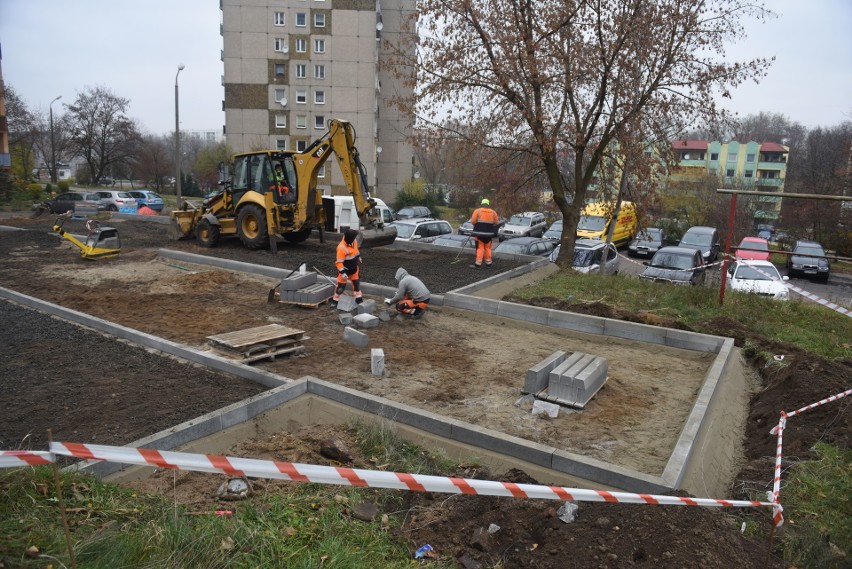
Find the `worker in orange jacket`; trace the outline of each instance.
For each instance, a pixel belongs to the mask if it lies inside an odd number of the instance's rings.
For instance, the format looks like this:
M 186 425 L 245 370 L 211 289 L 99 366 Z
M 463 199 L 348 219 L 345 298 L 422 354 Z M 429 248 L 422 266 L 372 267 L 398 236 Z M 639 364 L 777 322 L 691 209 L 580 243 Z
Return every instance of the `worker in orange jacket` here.
M 473 225 L 473 230 L 472 234 L 476 240 L 476 255 L 475 268 L 481 268 L 484 260 L 486 268 L 491 267 L 492 263 L 492 246 L 491 242 L 499 224 L 499 216 L 494 210 L 490 208 L 490 201 L 485 197 L 481 202 L 481 207 L 475 210 L 469 222 Z
M 332 306 L 336 307 L 341 295 L 345 289 L 347 281 L 351 281 L 354 291 L 355 300 L 357 304 L 361 304 L 363 301 L 360 285 L 359 266 L 362 262 L 357 242 L 357 231 L 352 229 L 347 229 L 336 250 L 337 285 L 332 300 Z

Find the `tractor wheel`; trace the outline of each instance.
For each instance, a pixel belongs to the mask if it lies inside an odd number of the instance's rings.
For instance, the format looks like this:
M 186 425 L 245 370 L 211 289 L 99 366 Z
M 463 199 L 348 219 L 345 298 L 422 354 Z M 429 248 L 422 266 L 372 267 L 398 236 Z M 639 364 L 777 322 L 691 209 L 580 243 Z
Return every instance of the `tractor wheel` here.
M 312 232 L 312 228 L 308 227 L 296 232 L 284 233 L 284 239 L 291 243 L 301 243 L 308 239 Z
M 248 204 L 239 211 L 236 220 L 236 227 L 237 233 L 243 245 L 250 249 L 259 249 L 268 246 L 268 237 L 266 217 L 263 209 L 256 204 Z
M 220 235 L 220 231 L 219 226 L 212 223 L 206 219 L 201 219 L 196 226 L 196 238 L 198 242 L 202 247 L 211 248 L 217 245 Z

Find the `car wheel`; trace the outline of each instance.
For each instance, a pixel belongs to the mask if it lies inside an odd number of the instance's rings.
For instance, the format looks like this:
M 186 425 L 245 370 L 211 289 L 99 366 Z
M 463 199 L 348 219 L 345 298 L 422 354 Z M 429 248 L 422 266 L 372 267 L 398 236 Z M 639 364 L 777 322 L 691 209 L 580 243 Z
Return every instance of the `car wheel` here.
M 265 215 L 263 209 L 256 204 L 248 204 L 239 211 L 236 220 L 236 229 L 240 240 L 248 249 L 259 249 L 267 246 L 268 242 L 267 224 Z
M 211 248 L 217 244 L 220 236 L 220 230 L 218 225 L 214 225 L 206 219 L 202 219 L 196 226 L 196 238 L 198 242 L 202 247 Z
M 113 204 L 112 204 L 108 206 L 108 211 L 112 212 L 116 212 L 118 211 L 118 207 Z

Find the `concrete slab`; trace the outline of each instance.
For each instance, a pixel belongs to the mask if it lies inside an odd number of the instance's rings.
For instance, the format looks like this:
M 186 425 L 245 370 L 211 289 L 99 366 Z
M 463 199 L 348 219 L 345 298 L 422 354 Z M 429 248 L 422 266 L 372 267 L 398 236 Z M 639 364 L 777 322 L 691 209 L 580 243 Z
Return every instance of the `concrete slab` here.
M 372 299 L 366 299 L 359 305 L 357 305 L 356 314 L 366 314 L 373 315 L 376 310 L 376 301 Z
M 571 330 L 598 335 L 603 335 L 605 327 L 605 319 L 597 317 L 571 313 L 553 310 L 549 310 L 547 325 L 553 327 Z
M 359 331 L 354 328 L 347 326 L 344 330 L 344 334 L 343 336 L 344 340 L 353 345 L 360 348 L 366 348 L 369 343 L 369 338 L 366 334 Z
M 528 369 L 526 375 L 524 385 L 522 390 L 524 393 L 535 394 L 539 392 L 546 387 L 549 379 L 549 375 L 553 368 L 562 363 L 566 357 L 566 353 L 558 350 L 534 366 Z
M 355 311 L 357 304 L 354 297 L 344 294 L 339 299 L 337 308 L 339 311 L 350 312 Z
M 371 350 L 371 371 L 372 375 L 381 377 L 384 375 L 385 367 L 385 356 L 383 348 L 375 348 Z
M 353 323 L 357 326 L 361 328 L 373 328 L 378 327 L 380 321 L 378 317 L 371 315 L 373 314 L 361 313 L 363 314 L 358 314 L 353 317 Z
M 298 290 L 304 288 L 317 282 L 317 274 L 314 272 L 309 272 L 303 275 L 298 273 L 288 276 L 281 280 L 280 290 L 285 291 Z

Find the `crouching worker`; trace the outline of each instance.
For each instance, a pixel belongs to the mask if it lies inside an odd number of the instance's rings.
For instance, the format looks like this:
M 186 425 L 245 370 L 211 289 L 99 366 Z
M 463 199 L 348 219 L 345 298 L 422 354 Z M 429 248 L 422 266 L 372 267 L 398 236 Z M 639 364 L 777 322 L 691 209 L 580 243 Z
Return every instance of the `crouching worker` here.
M 418 318 L 423 314 L 430 301 L 430 292 L 421 280 L 411 275 L 403 268 L 399 268 L 395 275 L 398 285 L 396 293 L 393 297 L 384 299 L 385 304 L 390 305 L 395 305 L 396 311 Z
M 341 296 L 345 289 L 347 281 L 351 282 L 353 287 L 355 299 L 357 304 L 363 303 L 362 293 L 360 289 L 360 283 L 359 266 L 362 262 L 357 242 L 357 231 L 351 229 L 347 229 L 336 250 L 337 285 L 332 300 L 332 306 L 336 307 Z

